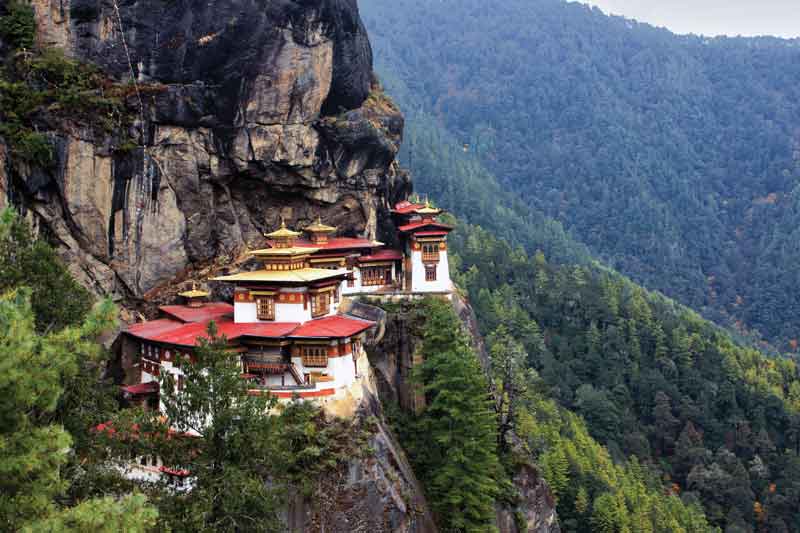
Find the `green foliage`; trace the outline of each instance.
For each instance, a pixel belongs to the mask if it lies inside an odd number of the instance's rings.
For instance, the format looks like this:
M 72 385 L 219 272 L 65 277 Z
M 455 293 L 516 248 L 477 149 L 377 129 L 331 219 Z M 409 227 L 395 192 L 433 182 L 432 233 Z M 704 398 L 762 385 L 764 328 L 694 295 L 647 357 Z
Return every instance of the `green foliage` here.
M 461 270 L 455 277 L 465 284 L 483 332 L 492 332 L 505 323 L 529 355 L 528 364 L 540 374 L 535 388 L 542 397 L 518 411 L 530 419 L 518 422 L 518 431 L 539 454 L 545 475 L 552 481 L 559 500 L 559 512 L 575 521 L 578 529 L 613 527 L 615 531 L 638 530 L 637 520 L 649 521 L 652 531 L 670 530 L 674 515 L 687 512 L 673 496 L 659 504 L 665 514 L 636 518 L 640 507 L 634 495 L 625 494 L 625 514 L 617 490 L 599 490 L 598 485 L 626 490 L 621 480 L 632 475 L 645 485 L 634 492 L 659 493 L 681 494 L 685 502 L 700 501 L 711 524 L 722 528 L 755 527 L 759 520 L 770 520 L 778 530 L 800 531 L 795 511 L 800 505 L 800 416 L 797 410 L 798 366 L 793 360 L 766 357 L 756 350 L 736 345 L 726 333 L 689 310 L 656 293 L 650 293 L 615 273 L 582 267 L 550 265 L 540 254 L 532 258 L 479 228 L 461 224 L 449 239 L 450 250 Z M 620 470 L 607 466 L 631 456 L 637 459 Z M 763 514 L 737 512 L 757 504 Z M 562 411 L 563 407 L 581 415 L 586 426 L 573 415 Z M 561 452 L 571 467 L 565 477 Z M 661 488 L 648 471 L 667 482 Z M 578 501 L 577 487 L 587 489 Z M 608 448 L 602 451 L 592 438 Z M 544 400 L 548 395 L 559 405 Z
M 371 422 L 363 420 L 328 420 L 319 408 L 307 402 L 293 402 L 281 407 L 270 395 L 249 395 L 247 383 L 242 379 L 237 354 L 230 351 L 226 338 L 217 337 L 214 324 L 209 327 L 209 341 L 202 339 L 193 357 L 178 362 L 184 374 L 180 387 L 171 375 L 162 374 L 160 397 L 164 411 L 119 412 L 113 424 L 118 430 L 114 436 L 104 435 L 100 440 L 113 449 L 113 456 L 127 458 L 133 455 L 157 455 L 171 468 L 190 471 L 194 486 L 190 492 L 177 492 L 168 480 L 148 488 L 150 496 L 160 511 L 159 529 L 175 531 L 284 531 L 282 513 L 291 492 L 299 491 L 302 495 L 316 498 L 321 477 L 341 467 L 344 462 L 365 455 Z M 137 440 L 115 437 L 135 433 L 146 433 L 149 438 Z
M 30 164 L 49 168 L 54 162 L 53 147 L 45 134 L 37 130 L 50 127 L 45 118 L 49 116 L 72 119 L 91 126 L 104 133 L 125 132 L 130 117 L 125 108 L 123 100 L 126 91 L 107 80 L 95 66 L 66 58 L 61 50 L 48 48 L 25 54 L 20 54 L 8 60 L 6 68 L 0 71 L 0 134 L 10 143 L 13 154 Z M 126 148 L 129 141 L 122 141 Z
M 33 7 L 29 4 L 21 0 L 10 0 L 5 9 L 7 14 L 0 18 L 0 39 L 8 43 L 12 48 L 21 49 L 29 49 L 33 47 L 36 28 L 35 15 Z
M 64 383 L 75 377 L 79 367 L 79 358 L 96 355 L 100 348 L 96 341 L 97 337 L 113 323 L 114 307 L 109 303 L 97 307 L 83 324 L 43 336 L 35 332 L 33 311 L 28 291 L 8 292 L 0 298 L 0 523 L 4 530 L 57 531 L 96 524 L 130 524 L 132 531 L 143 531 L 154 522 L 155 512 L 136 494 L 120 502 L 108 500 L 89 500 L 76 507 L 62 509 L 57 503 L 69 485 L 60 472 L 68 463 L 72 439 L 62 426 L 50 422 L 64 391 Z
M 149 531 L 156 525 L 158 513 L 141 494 L 134 494 L 120 499 L 110 497 L 88 500 L 74 507 L 62 510 L 44 520 L 28 525 L 22 529 L 26 533 L 47 533 L 67 531 L 89 531 L 101 533 L 116 533 L 122 531 L 134 533 L 141 533 Z
M 410 416 L 400 424 L 401 439 L 406 447 L 442 530 L 456 532 L 483 532 L 493 530 L 494 503 L 507 483 L 497 456 L 497 426 L 487 383 L 484 375 L 450 304 L 440 300 L 428 299 L 421 303 L 419 310 L 425 318 L 422 349 L 425 361 L 414 369 L 414 379 L 425 393 L 426 407 L 416 416 Z
M 0 293 L 23 286 L 31 288 L 31 300 L 36 319 L 36 327 L 37 331 L 60 330 L 66 326 L 79 324 L 90 309 L 92 302 L 92 296 L 71 277 L 63 262 L 58 258 L 54 250 L 43 240 L 34 238 L 27 222 L 10 207 L 0 212 Z
M 555 233 L 553 218 L 611 267 L 700 311 L 725 326 L 756 328 L 773 341 L 797 339 L 800 328 L 800 300 L 796 282 L 800 273 L 798 178 L 796 125 L 800 119 L 800 51 L 796 40 L 687 37 L 601 13 L 577 2 L 510 0 L 490 10 L 482 0 L 373 0 L 360 6 L 376 56 L 376 67 L 386 87 L 407 114 L 407 133 L 402 156 L 414 173 L 415 187 L 436 197 L 466 222 L 477 224 L 533 253 L 541 248 L 552 262 L 562 262 L 567 241 Z

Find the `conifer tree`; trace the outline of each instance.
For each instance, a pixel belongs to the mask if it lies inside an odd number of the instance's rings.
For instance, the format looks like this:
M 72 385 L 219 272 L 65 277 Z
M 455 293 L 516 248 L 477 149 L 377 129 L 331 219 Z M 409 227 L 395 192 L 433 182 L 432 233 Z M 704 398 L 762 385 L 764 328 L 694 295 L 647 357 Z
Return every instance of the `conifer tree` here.
M 276 490 L 268 486 L 265 476 L 279 469 L 270 467 L 284 457 L 279 448 L 280 440 L 275 438 L 278 417 L 270 416 L 269 410 L 275 405 L 275 399 L 265 396 L 248 394 L 248 384 L 242 379 L 237 354 L 229 350 L 225 337 L 217 337 L 213 321 L 208 330 L 209 341 L 201 338 L 192 358 L 176 359 L 184 374 L 184 379 L 179 382 L 166 372 L 161 381 L 163 412 L 168 423 L 162 423 L 161 413 L 151 413 L 146 426 L 159 428 L 151 440 L 156 454 L 170 467 L 188 470 L 195 483 L 187 495 L 175 495 L 167 486 L 161 494 L 160 506 L 164 511 L 165 525 L 175 530 L 260 531 L 282 531 L 283 525 L 278 513 L 280 501 Z
M 425 362 L 415 369 L 416 377 L 425 392 L 426 406 L 414 424 L 414 431 L 417 437 L 412 453 L 434 510 L 443 531 L 462 532 L 484 532 L 493 530 L 494 502 L 500 491 L 502 472 L 497 454 L 496 423 L 486 380 L 453 311 L 446 302 L 430 299 L 423 303 L 426 320 L 422 348 L 425 358 Z
M 491 356 L 493 377 L 497 381 L 498 389 L 497 409 L 499 419 L 498 442 L 501 451 L 507 450 L 509 446 L 507 437 L 509 432 L 514 430 L 517 422 L 517 412 L 521 398 L 527 388 L 525 368 L 528 356 L 522 344 L 513 338 L 505 326 L 501 324 L 488 338 L 489 351 Z
M 29 290 L 9 292 L 0 298 L 0 530 L 64 531 L 71 528 L 79 530 L 115 531 L 124 525 L 126 531 L 145 531 L 154 524 L 157 513 L 141 496 L 132 495 L 121 500 L 107 499 L 86 500 L 74 508 L 61 508 L 57 503 L 68 487 L 61 471 L 69 459 L 72 439 L 63 427 L 47 422 L 63 393 L 63 383 L 73 377 L 78 368 L 78 357 L 100 350 L 95 338 L 112 323 L 115 309 L 108 301 L 98 307 L 81 326 L 67 328 L 44 336 L 36 334 Z
M 29 287 L 31 294 L 31 303 L 38 331 L 56 331 L 66 326 L 79 324 L 91 307 L 91 297 L 87 290 L 77 283 L 51 247 L 43 240 L 35 238 L 27 222 L 10 207 L 0 211 L 0 293 L 23 286 Z

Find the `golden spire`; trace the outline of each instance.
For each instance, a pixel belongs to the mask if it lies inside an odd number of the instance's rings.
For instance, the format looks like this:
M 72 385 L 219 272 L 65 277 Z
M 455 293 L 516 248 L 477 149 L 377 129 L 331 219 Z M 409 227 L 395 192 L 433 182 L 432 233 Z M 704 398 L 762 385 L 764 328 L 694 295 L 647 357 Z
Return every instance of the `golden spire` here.
M 279 229 L 265 235 L 267 238 L 274 239 L 286 239 L 295 238 L 301 235 L 301 233 L 290 230 L 286 227 L 285 220 L 283 216 L 281 216 L 281 225 Z
M 312 233 L 331 233 L 335 232 L 337 228 L 332 226 L 327 225 L 322 223 L 320 216 L 317 216 L 316 222 L 310 225 L 305 228 L 306 231 Z
M 416 210 L 416 213 L 424 215 L 435 215 L 441 213 L 441 209 L 436 208 L 432 207 L 430 201 L 426 194 L 425 202 L 425 206 Z
M 196 282 L 192 281 L 192 289 L 190 290 L 179 293 L 179 295 L 190 300 L 194 299 L 207 297 L 210 294 L 207 292 L 202 290 L 198 290 Z

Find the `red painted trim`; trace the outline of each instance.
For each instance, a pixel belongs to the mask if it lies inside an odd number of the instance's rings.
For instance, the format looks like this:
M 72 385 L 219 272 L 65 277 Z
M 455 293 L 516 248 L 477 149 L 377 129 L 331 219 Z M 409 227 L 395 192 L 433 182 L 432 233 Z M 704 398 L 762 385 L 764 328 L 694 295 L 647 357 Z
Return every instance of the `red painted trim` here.
M 324 389 L 298 393 L 290 391 L 269 391 L 269 393 L 277 398 L 286 399 L 293 398 L 297 393 L 300 398 L 313 398 L 331 396 L 335 394 L 335 389 Z M 261 391 L 250 390 L 248 394 L 254 395 L 258 395 L 262 394 Z

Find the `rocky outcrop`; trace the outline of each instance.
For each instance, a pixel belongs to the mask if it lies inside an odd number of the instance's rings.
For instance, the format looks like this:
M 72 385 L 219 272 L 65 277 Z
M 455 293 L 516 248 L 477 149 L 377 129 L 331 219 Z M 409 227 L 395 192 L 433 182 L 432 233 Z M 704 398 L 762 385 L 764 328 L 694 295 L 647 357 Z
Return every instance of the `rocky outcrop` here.
M 384 330 L 379 343 L 368 347 L 370 363 L 375 372 L 377 388 L 382 401 L 398 405 L 406 411 L 417 410 L 423 406 L 424 398 L 409 380 L 413 367 L 424 359 L 421 338 L 425 318 L 413 301 L 384 303 L 386 313 L 382 323 Z M 546 482 L 541 478 L 532 457 L 517 466 L 512 482 L 515 488 L 516 498 L 513 503 L 497 504 L 496 526 L 501 533 L 560 533 L 554 498 Z M 472 345 L 485 371 L 490 369 L 490 360 L 479 332 L 473 311 L 467 302 L 454 295 L 453 306 L 464 325 L 464 329 L 470 334 Z M 520 445 L 517 455 L 521 458 L 525 455 Z
M 11 157 L 0 173 L 0 193 L 30 215 L 51 238 L 79 280 L 99 294 L 113 295 L 125 302 L 137 301 L 181 274 L 263 242 L 262 233 L 275 227 L 283 216 L 289 225 L 302 226 L 320 215 L 344 234 L 380 237 L 387 233 L 388 205 L 409 193 L 409 178 L 394 162 L 402 136 L 402 114 L 385 100 L 372 76 L 370 46 L 354 0 L 312 0 L 305 2 L 258 2 L 254 0 L 214 0 L 197 5 L 161 0 L 35 0 L 39 45 L 57 47 L 73 58 L 94 63 L 118 83 L 129 84 L 127 103 L 132 118 L 130 131 L 105 134 L 76 118 L 49 122 L 48 134 L 55 147 L 55 164 L 50 168 L 31 168 Z
M 422 490 L 404 453 L 384 421 L 381 407 L 376 398 L 370 396 L 363 403 L 355 423 L 358 428 L 352 433 L 363 432 L 368 452 L 355 455 L 341 467 L 326 474 L 316 481 L 314 495 L 309 499 L 296 496 L 291 500 L 286 519 L 289 531 L 295 533 L 310 532 L 433 533 L 437 531 Z

